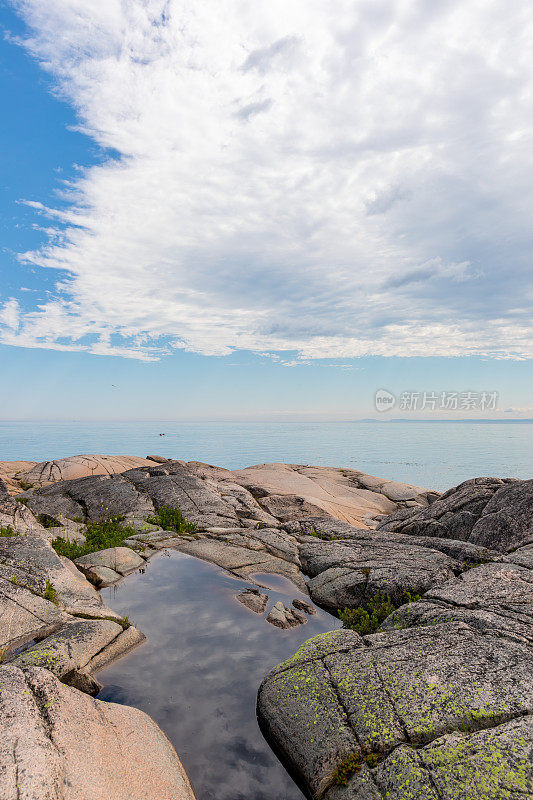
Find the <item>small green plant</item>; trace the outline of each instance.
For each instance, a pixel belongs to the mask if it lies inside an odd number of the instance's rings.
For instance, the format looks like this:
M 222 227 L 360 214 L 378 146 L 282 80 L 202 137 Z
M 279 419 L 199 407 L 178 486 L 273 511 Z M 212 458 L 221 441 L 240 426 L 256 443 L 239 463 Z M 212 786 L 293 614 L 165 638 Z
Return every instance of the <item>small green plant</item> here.
M 156 511 L 154 515 L 148 518 L 149 523 L 157 525 L 165 530 L 169 530 L 178 533 L 184 533 L 193 532 L 197 530 L 196 524 L 187 521 L 179 507 L 160 506 Z
M 87 550 L 85 546 L 81 545 L 74 541 L 62 539 L 60 536 L 52 540 L 52 546 L 58 555 L 63 556 L 71 560 L 74 560 L 79 557 L 93 551 L 94 550 Z
M 19 484 L 22 490 L 25 491 L 30 489 L 33 488 L 33 484 L 29 483 L 24 480 L 19 480 Z
M 306 532 L 307 535 L 323 540 L 327 540 L 327 536 L 321 531 L 316 530 L 315 528 L 312 528 Z
M 6 526 L 1 526 L 0 529 L 0 537 L 12 537 L 17 536 L 20 534 L 18 532 L 13 529 L 10 525 Z
M 121 514 L 99 522 L 87 524 L 85 534 L 86 541 L 81 544 L 58 537 L 52 541 L 52 545 L 58 554 L 73 560 L 87 554 L 105 549 L 122 546 L 125 539 L 135 534 L 136 530 L 120 525 L 124 518 Z
M 493 558 L 488 550 L 484 549 L 480 554 L 479 557 L 472 559 L 474 560 L 461 562 L 463 567 L 462 572 L 465 572 L 476 567 L 489 563 L 492 563 L 494 559 Z
M 52 582 L 51 583 L 47 578 L 46 583 L 45 591 L 43 597 L 47 600 L 57 605 L 58 603 L 58 597 L 57 592 Z
M 380 757 L 378 753 L 367 753 L 364 752 L 351 754 L 340 763 L 335 770 L 332 776 L 333 782 L 338 785 L 348 786 L 350 778 L 357 772 L 359 772 L 364 764 L 371 768 L 375 767 L 380 762 Z
M 379 762 L 380 761 L 380 757 L 378 753 L 370 753 L 364 757 L 365 762 L 369 768 L 374 768 Z
M 397 608 L 402 605 L 418 601 L 421 596 L 411 591 L 404 591 L 398 603 L 394 603 L 391 599 L 389 595 L 382 595 L 379 591 L 369 600 L 364 604 L 356 608 L 346 608 L 338 611 L 338 615 L 342 622 L 344 628 L 348 628 L 354 630 L 361 635 L 367 635 L 376 632 L 384 620 Z
M 335 784 L 346 786 L 353 774 L 361 770 L 361 758 L 359 754 L 352 754 L 346 758 L 338 765 L 333 774 L 333 780 Z
M 316 528 L 312 528 L 305 534 L 325 541 L 332 541 L 340 539 L 342 537 L 334 536 L 330 536 L 323 532 L 315 529 Z
M 37 514 L 37 520 L 43 527 L 47 529 L 57 527 L 61 527 L 61 523 L 53 517 L 49 515 L 45 514 Z

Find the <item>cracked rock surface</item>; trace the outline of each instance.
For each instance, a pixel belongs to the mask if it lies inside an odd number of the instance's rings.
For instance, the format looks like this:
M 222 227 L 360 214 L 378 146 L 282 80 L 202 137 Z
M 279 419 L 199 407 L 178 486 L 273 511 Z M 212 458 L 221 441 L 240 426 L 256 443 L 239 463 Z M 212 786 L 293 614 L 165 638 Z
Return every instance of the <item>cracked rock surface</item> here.
M 327 602 L 341 604 L 351 597 L 354 606 L 364 598 L 365 582 L 351 578 L 354 552 L 356 567 L 365 555 L 371 568 L 366 578 L 394 592 L 416 560 L 413 548 L 405 561 L 401 544 L 435 555 L 419 555 L 418 563 L 426 575 L 436 568 L 435 554 L 449 560 L 438 564 L 450 570 L 448 579 L 442 574 L 417 602 L 402 605 L 387 618 L 377 633 L 361 636 L 351 629 L 332 632 L 308 641 L 294 656 L 273 670 L 265 679 L 258 693 L 258 713 L 264 730 L 300 776 L 312 797 L 328 800 L 520 800 L 533 797 L 533 586 L 531 538 L 532 500 L 531 481 L 475 479 L 451 490 L 424 510 L 400 511 L 381 523 L 370 544 L 363 543 L 360 532 L 352 536 L 346 526 L 339 527 L 337 540 L 334 521 L 323 527 L 329 549 L 302 537 L 301 567 L 316 574 L 309 586 L 312 596 L 330 583 Z M 396 571 L 383 560 L 372 561 L 388 536 L 390 556 L 399 555 Z M 447 547 L 438 548 L 439 538 Z
M 312 798 L 333 800 L 532 800 L 532 761 L 533 481 L 477 477 L 441 494 L 348 470 L 268 463 L 233 472 L 197 462 L 157 460 L 125 471 L 58 481 L 23 492 L 24 507 L 4 493 L 0 497 L 2 519 L 20 520 L 30 535 L 0 539 L 0 587 L 14 618 L 0 617 L 3 640 L 11 643 L 11 669 L 41 667 L 89 693 L 95 688 L 92 673 L 137 642 L 140 635 L 132 626 L 124 630 L 74 564 L 54 553 L 34 515 L 45 514 L 61 521 L 73 516 L 96 522 L 103 515 L 124 514 L 135 531 L 126 544 L 145 550 L 142 557 L 126 547 L 81 558 L 80 566 L 110 583 L 137 566 L 155 550 L 171 547 L 214 563 L 260 586 L 260 574 L 275 573 L 290 579 L 316 603 L 330 610 L 369 608 L 376 596 L 387 596 L 395 607 L 377 632 L 362 636 L 352 630 L 336 631 L 310 640 L 291 658 L 269 673 L 258 693 L 258 712 L 265 731 L 298 773 Z M 179 507 L 194 530 L 163 531 L 148 520 L 162 506 Z M 289 609 L 280 603 L 269 612 L 269 622 L 285 628 L 306 622 L 305 600 Z M 238 598 L 262 614 L 264 596 L 257 589 Z M 49 575 L 57 592 L 57 605 L 43 597 Z M 403 606 L 406 593 L 416 601 Z
M 174 506 L 179 505 L 187 519 L 205 526 L 232 527 L 260 522 L 277 524 L 308 516 L 334 517 L 364 528 L 363 516 L 387 514 L 413 505 L 425 507 L 439 495 L 419 487 L 378 479 L 355 470 L 280 464 L 267 464 L 231 471 L 196 462 L 170 461 L 155 465 L 145 460 L 145 465 L 116 474 L 103 474 L 67 480 L 57 480 L 44 487 L 31 489 L 23 494 L 29 507 L 36 513 L 63 514 L 82 517 L 95 521 L 100 518 L 103 506 L 109 514 L 124 513 L 142 517 L 162 505 Z
M 145 639 L 135 628 L 126 638 L 119 616 L 103 604 L 100 595 L 70 561 L 57 555 L 46 538 L 36 535 L 22 534 L 17 536 L 0 538 L 0 646 L 4 662 L 9 661 L 24 665 L 45 666 L 58 677 L 65 680 L 76 679 L 76 672 L 86 670 L 90 661 L 98 654 L 101 666 Z M 47 595 L 47 582 L 53 589 L 53 594 Z M 18 655 L 16 650 L 23 647 L 25 651 Z M 95 682 L 91 691 L 98 689 Z
M 61 480 L 67 480 L 94 475 L 119 473 L 132 468 L 152 464 L 153 460 L 130 456 L 88 455 L 78 455 L 44 462 L 34 462 L 24 461 L 14 462 L 0 461 L 0 477 L 6 482 L 11 492 L 20 492 L 24 485 L 43 486 Z
M 378 524 L 378 530 L 405 534 L 457 539 L 476 545 L 503 552 L 533 543 L 533 518 L 531 512 L 533 504 L 533 480 L 500 479 L 492 478 L 474 478 L 451 489 L 434 501 L 432 505 L 415 513 L 401 511 Z

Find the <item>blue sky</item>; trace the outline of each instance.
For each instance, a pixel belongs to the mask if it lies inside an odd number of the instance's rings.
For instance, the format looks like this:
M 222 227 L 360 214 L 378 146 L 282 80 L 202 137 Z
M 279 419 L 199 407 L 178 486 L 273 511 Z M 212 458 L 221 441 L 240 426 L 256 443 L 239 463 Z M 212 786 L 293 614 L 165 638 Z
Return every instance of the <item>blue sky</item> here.
M 256 2 L 253 10 L 235 0 L 213 4 L 211 0 L 133 0 L 128 4 L 98 0 L 24 0 L 0 8 L 0 85 L 3 109 L 0 133 L 0 355 L 4 385 L 0 409 L 1 419 L 208 418 L 348 419 L 375 416 L 374 392 L 382 387 L 394 392 L 499 392 L 498 410 L 468 412 L 474 417 L 533 418 L 531 354 L 532 127 L 530 51 L 533 33 L 529 4 L 413 0 L 340 0 L 334 11 L 316 0 Z

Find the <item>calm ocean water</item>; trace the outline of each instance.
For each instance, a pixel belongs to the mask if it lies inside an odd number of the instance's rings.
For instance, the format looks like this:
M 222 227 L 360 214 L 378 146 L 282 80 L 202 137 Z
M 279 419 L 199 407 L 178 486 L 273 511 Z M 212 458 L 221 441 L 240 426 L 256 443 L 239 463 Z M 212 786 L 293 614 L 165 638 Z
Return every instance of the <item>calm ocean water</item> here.
M 0 423 L 0 460 L 45 460 L 84 453 L 123 454 L 144 456 L 156 454 L 187 460 L 197 460 L 229 468 L 238 468 L 257 463 L 281 462 L 354 468 L 374 475 L 442 490 L 476 475 L 533 478 L 533 424 L 409 423 L 292 423 L 240 423 L 226 422 L 181 423 L 180 422 L 56 422 Z

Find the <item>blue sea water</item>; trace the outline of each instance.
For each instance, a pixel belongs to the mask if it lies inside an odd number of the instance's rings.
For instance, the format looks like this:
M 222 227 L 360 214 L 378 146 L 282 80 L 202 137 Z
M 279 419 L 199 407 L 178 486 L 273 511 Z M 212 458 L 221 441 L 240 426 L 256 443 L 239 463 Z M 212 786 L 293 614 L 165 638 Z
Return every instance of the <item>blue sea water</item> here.
M 474 476 L 533 478 L 533 424 L 446 422 L 441 423 L 305 422 L 141 422 L 0 422 L 0 460 L 46 460 L 84 453 L 120 454 L 145 456 L 154 454 L 180 459 L 201 461 L 232 469 L 265 462 L 280 462 L 354 468 L 373 475 L 442 490 Z

